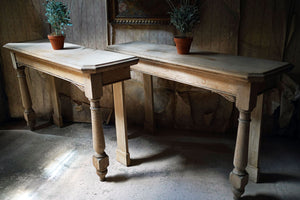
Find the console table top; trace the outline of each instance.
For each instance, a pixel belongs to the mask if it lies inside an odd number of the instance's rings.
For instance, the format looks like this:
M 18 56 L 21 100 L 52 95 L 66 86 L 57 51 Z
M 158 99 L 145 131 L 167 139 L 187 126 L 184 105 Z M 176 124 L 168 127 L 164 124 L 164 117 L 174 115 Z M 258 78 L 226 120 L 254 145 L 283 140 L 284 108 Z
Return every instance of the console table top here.
M 18 43 L 9 43 L 3 46 L 16 54 L 17 53 L 27 56 L 34 57 L 45 61 L 50 62 L 71 68 L 75 70 L 83 71 L 84 72 L 95 71 L 95 70 L 99 71 L 103 70 L 104 72 L 106 68 L 116 65 L 125 64 L 129 62 L 138 60 L 136 57 L 128 55 L 100 50 L 91 49 L 75 44 L 69 43 L 65 43 L 64 49 L 58 50 L 53 50 L 49 41 L 47 40 L 41 40 L 37 41 L 34 41 Z
M 290 63 L 284 62 L 240 56 L 229 55 L 203 51 L 192 51 L 190 54 L 182 55 L 177 54 L 176 47 L 169 45 L 155 44 L 144 42 L 131 42 L 127 43 L 114 45 L 110 45 L 106 50 L 137 56 L 142 60 L 149 60 L 159 62 L 166 64 L 170 64 L 190 69 L 204 71 L 221 74 L 229 75 L 245 79 L 256 78 L 261 78 L 272 74 L 288 70 L 293 67 Z

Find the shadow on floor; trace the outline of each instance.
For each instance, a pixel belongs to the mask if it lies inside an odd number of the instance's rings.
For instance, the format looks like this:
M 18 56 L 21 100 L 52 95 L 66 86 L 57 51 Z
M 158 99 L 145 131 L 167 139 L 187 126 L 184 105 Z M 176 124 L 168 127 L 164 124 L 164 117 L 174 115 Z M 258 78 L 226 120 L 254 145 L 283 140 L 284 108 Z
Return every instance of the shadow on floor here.
M 128 140 L 134 139 L 140 137 L 143 133 L 143 131 L 139 129 L 134 131 L 133 131 L 129 133 L 128 134 Z
M 34 131 L 40 130 L 46 128 L 47 128 L 53 125 L 54 124 L 50 121 L 47 121 L 43 123 L 39 123 L 34 127 Z
M 125 182 L 129 180 L 130 179 L 141 179 L 149 177 L 166 177 L 170 176 L 171 173 L 174 173 L 174 171 L 168 171 L 165 170 L 161 171 L 146 171 L 141 173 L 127 174 L 120 174 L 112 176 L 110 176 L 106 177 L 106 182 Z M 182 171 L 180 170 L 176 170 L 176 172 Z
M 129 166 L 136 166 L 141 164 L 144 163 L 155 161 L 161 160 L 166 158 L 171 157 L 176 154 L 175 153 L 175 152 L 171 150 L 173 149 L 168 148 L 156 154 L 150 155 L 146 157 L 134 159 L 131 159 L 131 165 Z
M 245 196 L 240 199 L 241 200 L 283 200 L 279 198 L 279 197 L 271 195 L 261 194 L 257 194 L 259 195 L 251 196 Z
M 118 174 L 120 175 L 110 176 L 106 177 L 105 182 L 115 182 L 115 183 L 128 181 L 130 178 L 130 176 L 122 174 Z
M 262 173 L 260 174 L 259 183 L 269 183 L 284 182 L 288 182 L 286 181 L 293 182 L 300 182 L 300 177 L 294 175 L 288 174 L 271 173 Z

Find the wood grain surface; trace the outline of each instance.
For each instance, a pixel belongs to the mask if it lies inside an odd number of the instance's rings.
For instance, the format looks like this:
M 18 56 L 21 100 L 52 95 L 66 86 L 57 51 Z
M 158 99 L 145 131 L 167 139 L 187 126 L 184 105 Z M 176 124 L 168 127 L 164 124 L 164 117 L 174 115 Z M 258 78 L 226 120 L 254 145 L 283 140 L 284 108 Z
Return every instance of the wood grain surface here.
M 235 56 L 203 51 L 193 51 L 189 54 L 185 55 L 180 55 L 176 53 L 176 47 L 169 45 L 158 45 L 150 43 L 142 42 L 131 42 L 129 43 L 116 45 L 112 45 L 107 48 L 107 50 L 112 50 L 112 51 L 125 53 L 130 55 L 134 55 L 146 60 L 152 60 L 158 62 L 166 63 L 182 67 L 209 72 L 233 76 L 247 79 L 252 78 L 258 77 L 262 77 L 269 74 L 282 68 L 282 69 L 291 67 L 289 63 L 285 62 L 281 62 L 240 56 Z

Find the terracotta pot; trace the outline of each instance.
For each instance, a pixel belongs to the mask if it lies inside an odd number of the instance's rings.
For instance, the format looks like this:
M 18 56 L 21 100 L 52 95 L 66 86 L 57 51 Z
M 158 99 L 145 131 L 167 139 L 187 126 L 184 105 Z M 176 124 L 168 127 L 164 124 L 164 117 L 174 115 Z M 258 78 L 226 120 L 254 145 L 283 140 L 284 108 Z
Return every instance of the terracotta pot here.
M 174 39 L 176 46 L 178 54 L 188 54 L 191 46 L 191 44 L 193 40 L 193 38 L 191 37 L 174 37 Z
M 53 49 L 56 50 L 65 48 L 64 47 L 64 41 L 65 37 L 62 35 L 57 36 L 55 35 L 48 35 L 48 39 L 49 39 Z

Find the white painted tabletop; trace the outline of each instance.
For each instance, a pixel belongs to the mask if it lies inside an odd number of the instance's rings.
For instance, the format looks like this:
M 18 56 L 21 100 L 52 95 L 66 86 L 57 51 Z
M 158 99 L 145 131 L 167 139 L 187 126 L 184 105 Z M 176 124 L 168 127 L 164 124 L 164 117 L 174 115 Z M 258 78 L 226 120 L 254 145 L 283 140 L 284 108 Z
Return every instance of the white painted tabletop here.
M 186 67 L 196 70 L 207 71 L 222 74 L 231 75 L 244 78 L 257 77 L 262 77 L 266 75 L 271 74 L 278 73 L 292 68 L 293 66 L 286 62 L 282 62 L 269 60 L 252 58 L 248 57 L 238 56 L 229 55 L 203 51 L 191 52 L 190 54 L 182 55 L 177 54 L 176 47 L 169 45 L 155 44 L 143 42 L 132 42 L 128 43 L 107 46 L 107 50 L 136 56 L 141 59 L 150 60 Z
M 101 50 L 97 50 L 83 47 L 79 45 L 68 43 L 64 43 L 64 49 L 58 50 L 53 50 L 49 41 L 47 40 L 39 40 L 41 41 L 36 41 L 17 43 L 7 43 L 4 47 L 16 53 L 20 53 L 54 63 L 60 64 L 69 67 L 79 70 L 83 71 L 88 70 L 95 70 L 100 68 L 112 66 L 113 65 L 125 63 L 130 61 L 137 60 L 137 58 L 133 56 L 117 53 Z

